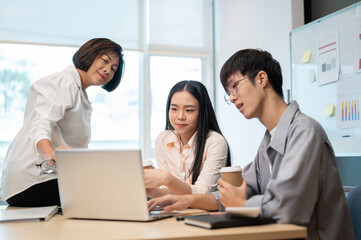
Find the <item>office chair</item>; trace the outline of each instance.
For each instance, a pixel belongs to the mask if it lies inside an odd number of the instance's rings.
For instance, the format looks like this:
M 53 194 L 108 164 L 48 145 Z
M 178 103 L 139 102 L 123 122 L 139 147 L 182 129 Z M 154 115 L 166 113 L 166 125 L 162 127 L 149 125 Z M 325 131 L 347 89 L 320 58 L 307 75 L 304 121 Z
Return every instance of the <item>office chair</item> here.
M 357 240 L 361 240 L 361 187 L 358 187 L 354 189 L 347 195 L 347 202 L 351 213 L 352 221 L 356 237 Z

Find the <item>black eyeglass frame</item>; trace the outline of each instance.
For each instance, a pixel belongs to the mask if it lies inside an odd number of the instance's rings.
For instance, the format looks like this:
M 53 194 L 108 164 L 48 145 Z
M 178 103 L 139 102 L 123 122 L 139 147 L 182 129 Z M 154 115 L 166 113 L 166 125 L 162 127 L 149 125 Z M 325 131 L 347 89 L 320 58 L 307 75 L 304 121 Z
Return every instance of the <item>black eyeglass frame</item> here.
M 233 89 L 235 90 L 229 90 L 229 86 L 227 89 L 224 95 L 224 99 L 226 103 L 230 105 L 231 104 L 230 97 L 231 95 L 234 96 L 238 93 L 238 86 L 239 82 L 243 81 L 244 80 L 248 79 L 248 76 L 247 76 L 243 78 L 230 83 L 230 85 L 233 85 Z
M 40 163 L 35 163 L 35 165 L 41 169 L 43 173 L 47 174 L 51 174 L 56 172 L 56 164 L 55 160 L 51 159 L 47 160 L 45 160 Z

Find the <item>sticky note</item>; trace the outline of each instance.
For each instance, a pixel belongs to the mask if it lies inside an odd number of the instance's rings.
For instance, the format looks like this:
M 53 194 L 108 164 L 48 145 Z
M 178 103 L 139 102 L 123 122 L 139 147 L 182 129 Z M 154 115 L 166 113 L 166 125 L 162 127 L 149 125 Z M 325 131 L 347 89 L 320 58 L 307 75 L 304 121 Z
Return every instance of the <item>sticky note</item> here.
M 329 117 L 334 116 L 335 111 L 335 107 L 333 103 L 331 103 L 327 105 L 325 110 L 324 115 L 325 118 Z
M 311 50 L 308 50 L 304 52 L 303 55 L 302 59 L 302 63 L 308 63 L 310 61 L 311 57 Z

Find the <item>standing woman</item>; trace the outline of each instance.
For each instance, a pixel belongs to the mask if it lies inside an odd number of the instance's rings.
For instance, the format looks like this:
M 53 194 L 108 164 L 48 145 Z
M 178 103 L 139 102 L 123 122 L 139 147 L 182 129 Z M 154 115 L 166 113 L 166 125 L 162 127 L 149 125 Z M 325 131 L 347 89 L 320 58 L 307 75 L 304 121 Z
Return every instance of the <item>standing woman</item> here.
M 32 84 L 27 101 L 24 118 L 24 125 L 10 145 L 5 159 L 3 175 L 1 185 L 1 199 L 8 202 L 12 206 L 21 206 L 25 207 L 38 206 L 60 205 L 57 178 L 55 167 L 56 166 L 54 153 L 55 149 L 68 148 L 87 148 L 91 135 L 90 119 L 92 111 L 92 107 L 85 90 L 91 85 L 102 86 L 106 91 L 110 92 L 117 88 L 120 82 L 124 68 L 123 51 L 120 45 L 108 39 L 102 38 L 95 38 L 85 43 L 73 56 L 73 65 L 68 66 L 64 71 L 56 73 L 41 79 Z
M 159 169 L 152 169 L 144 170 L 144 174 L 148 197 L 157 197 L 168 193 L 181 194 L 204 194 L 212 191 L 216 191 L 217 182 L 220 177 L 220 169 L 225 166 L 230 166 L 230 157 L 228 145 L 219 128 L 214 111 L 207 90 L 203 84 L 197 81 L 181 81 L 174 86 L 169 93 L 166 108 L 166 130 L 160 133 L 155 142 L 155 155 L 157 163 Z

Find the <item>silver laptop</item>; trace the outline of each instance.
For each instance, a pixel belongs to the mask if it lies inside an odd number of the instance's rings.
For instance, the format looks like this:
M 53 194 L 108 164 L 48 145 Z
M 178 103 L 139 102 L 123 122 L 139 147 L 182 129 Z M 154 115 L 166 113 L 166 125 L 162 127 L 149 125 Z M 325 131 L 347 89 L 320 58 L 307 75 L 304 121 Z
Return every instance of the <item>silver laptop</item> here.
M 145 188 L 140 150 L 100 150 L 78 149 L 69 149 L 67 150 L 57 150 L 55 153 L 60 197 L 63 215 L 70 218 L 100 219 L 115 220 L 144 221 L 151 221 L 171 216 L 158 211 L 149 213 L 147 205 L 147 200 Z

